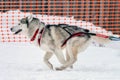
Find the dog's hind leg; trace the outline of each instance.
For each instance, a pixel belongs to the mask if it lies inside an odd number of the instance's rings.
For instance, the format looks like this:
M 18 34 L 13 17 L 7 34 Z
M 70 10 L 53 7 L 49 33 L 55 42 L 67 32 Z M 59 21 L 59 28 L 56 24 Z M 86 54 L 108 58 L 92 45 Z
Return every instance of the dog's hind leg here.
M 86 41 L 86 39 L 82 38 L 82 39 L 78 37 L 74 38 L 71 39 L 73 40 L 68 41 L 66 45 L 67 54 L 68 58 L 67 56 L 68 60 L 68 61 L 60 67 L 55 69 L 58 70 L 62 70 L 66 69 L 66 68 L 71 66 L 76 62 L 78 53 L 81 52 L 82 52 L 83 48 L 84 49 Z
M 49 62 L 49 60 L 52 56 L 54 54 L 50 52 L 46 52 L 46 53 L 44 57 L 44 61 L 49 68 L 52 69 L 53 69 L 53 65 Z
M 88 47 L 90 40 L 89 38 L 79 37 L 75 37 L 73 38 L 67 42 L 66 47 L 67 53 L 69 57 L 68 56 L 69 61 L 68 61 L 60 67 L 58 68 L 55 69 L 57 70 L 62 70 L 66 69 L 66 68 L 71 66 L 76 62 L 78 53 L 82 52 L 83 51 Z

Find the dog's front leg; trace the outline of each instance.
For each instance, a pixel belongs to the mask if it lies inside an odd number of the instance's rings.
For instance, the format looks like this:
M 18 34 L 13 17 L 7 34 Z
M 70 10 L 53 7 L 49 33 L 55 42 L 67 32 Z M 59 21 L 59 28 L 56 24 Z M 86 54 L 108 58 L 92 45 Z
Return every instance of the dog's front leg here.
M 49 68 L 52 69 L 53 69 L 53 65 L 49 62 L 49 60 L 52 56 L 54 54 L 50 52 L 46 52 L 46 53 L 44 57 L 44 61 Z
M 66 59 L 68 63 L 70 60 L 70 56 L 68 55 L 68 51 L 66 49 Z M 70 68 L 73 69 L 73 65 L 71 65 Z
M 65 58 L 62 51 L 60 49 L 56 49 L 55 52 L 55 54 L 57 58 L 61 64 L 65 64 L 66 62 Z
M 72 55 L 74 54 L 71 54 L 69 55 L 70 57 L 69 61 L 68 61 L 60 67 L 56 68 L 56 70 L 63 70 L 67 68 L 68 67 L 72 67 L 73 63 L 78 59 Z

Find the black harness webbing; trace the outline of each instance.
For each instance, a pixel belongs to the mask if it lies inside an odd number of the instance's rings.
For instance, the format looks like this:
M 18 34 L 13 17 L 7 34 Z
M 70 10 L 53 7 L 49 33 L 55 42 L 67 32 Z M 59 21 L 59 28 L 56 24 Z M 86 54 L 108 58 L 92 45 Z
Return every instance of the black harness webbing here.
M 90 33 L 88 29 L 79 28 L 76 26 L 70 26 L 66 24 L 59 24 L 57 25 L 46 25 L 46 28 L 50 28 L 52 26 L 60 27 L 61 28 L 67 32 L 70 36 L 65 40 L 61 46 L 62 47 L 66 44 L 68 40 L 74 37 L 78 37 L 77 36 L 79 37 L 87 35 L 90 36 L 96 36 L 104 38 L 108 38 L 113 41 L 120 41 L 120 37 L 109 36 L 101 34 L 91 33 Z M 76 34 L 73 30 L 76 29 L 75 30 L 79 29 L 83 29 L 85 31 L 83 32 L 77 32 Z M 74 29 L 71 29 L 67 27 L 73 27 Z M 69 32 L 72 31 L 74 32 L 74 33 Z M 69 30 L 70 30 L 71 31 L 69 31 Z

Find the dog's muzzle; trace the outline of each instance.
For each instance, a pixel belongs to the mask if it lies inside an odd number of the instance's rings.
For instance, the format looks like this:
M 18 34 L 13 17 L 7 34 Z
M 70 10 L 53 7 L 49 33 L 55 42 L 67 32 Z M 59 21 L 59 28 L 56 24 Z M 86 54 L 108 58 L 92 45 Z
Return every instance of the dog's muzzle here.
M 21 29 L 20 29 L 13 34 L 17 34 L 21 32 L 23 30 Z M 14 33 L 13 28 L 10 29 L 12 33 L 13 31 Z

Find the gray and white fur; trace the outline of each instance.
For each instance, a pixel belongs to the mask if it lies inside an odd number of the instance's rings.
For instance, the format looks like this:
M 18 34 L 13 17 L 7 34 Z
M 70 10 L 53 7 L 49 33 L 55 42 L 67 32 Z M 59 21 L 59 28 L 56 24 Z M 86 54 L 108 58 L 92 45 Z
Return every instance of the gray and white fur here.
M 78 32 L 89 32 L 88 30 L 75 26 L 65 24 L 57 25 L 47 25 L 47 26 L 43 23 L 37 18 L 34 18 L 32 15 L 25 18 L 23 18 L 19 21 L 21 22 L 16 26 L 12 27 L 11 30 L 13 32 L 15 32 L 15 34 L 22 34 L 26 36 L 30 39 L 31 39 L 34 34 L 37 28 L 38 29 L 39 27 L 39 31 L 43 29 L 41 28 L 44 28 L 44 31 L 40 42 L 40 44 L 41 42 L 40 47 L 38 43 L 39 34 L 37 34 L 36 38 L 33 42 L 42 49 L 45 51 L 46 51 L 46 53 L 44 57 L 44 61 L 50 69 L 54 69 L 54 67 L 53 66 L 49 60 L 53 55 L 57 55 L 56 56 L 58 60 L 62 65 L 62 66 L 55 68 L 57 70 L 63 70 L 69 67 L 73 67 L 71 66 L 77 61 L 77 57 L 78 53 L 82 52 L 83 51 L 88 47 L 90 42 L 91 42 L 91 39 L 93 39 L 101 43 L 109 42 L 109 39 L 101 38 L 100 38 L 96 36 L 87 35 L 87 34 L 83 36 L 77 36 L 72 38 L 68 40 L 66 44 L 62 47 L 61 46 L 66 39 L 72 34 Z M 66 51 L 66 59 L 63 54 L 63 49 L 67 50 Z

